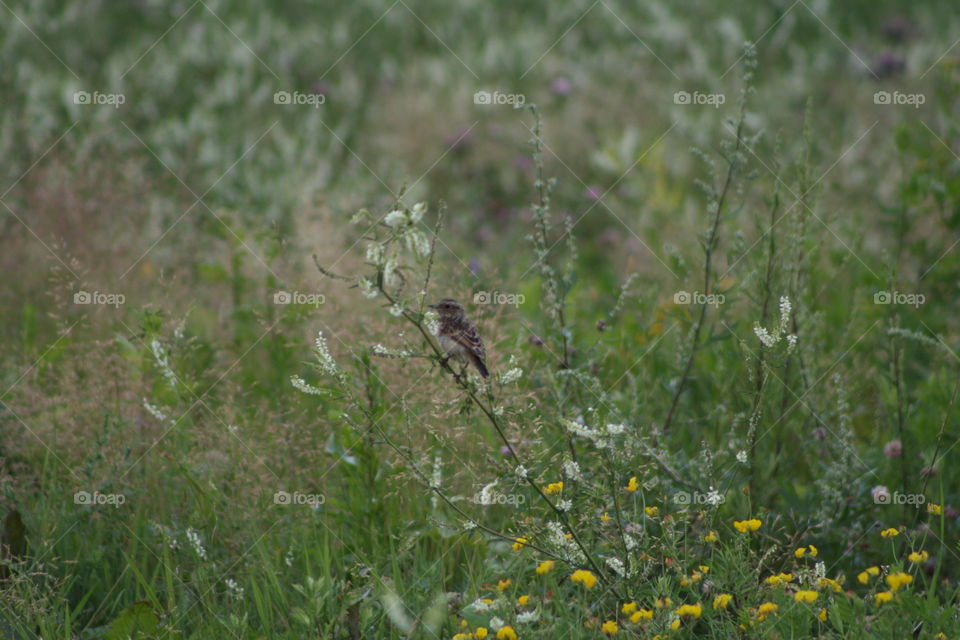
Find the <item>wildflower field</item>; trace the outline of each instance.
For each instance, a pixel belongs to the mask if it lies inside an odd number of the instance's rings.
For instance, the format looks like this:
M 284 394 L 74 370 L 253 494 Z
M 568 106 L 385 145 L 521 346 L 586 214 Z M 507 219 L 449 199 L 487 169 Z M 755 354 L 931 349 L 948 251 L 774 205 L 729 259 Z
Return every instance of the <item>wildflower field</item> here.
M 6 278 L 0 293 L 0 637 L 7 639 L 390 639 L 960 639 L 960 247 L 960 11 L 947 0 L 824 0 L 504 2 L 417 0 L 334 2 L 0 0 L 0 258 Z M 441 299 L 458 300 L 486 348 L 473 351 L 490 372 L 447 353 Z

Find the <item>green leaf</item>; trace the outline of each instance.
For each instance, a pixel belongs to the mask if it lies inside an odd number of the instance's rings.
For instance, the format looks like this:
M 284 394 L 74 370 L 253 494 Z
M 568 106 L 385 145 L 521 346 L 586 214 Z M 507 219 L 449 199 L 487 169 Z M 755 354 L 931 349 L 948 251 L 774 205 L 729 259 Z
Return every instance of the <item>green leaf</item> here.
M 159 627 L 160 619 L 148 602 L 142 601 L 133 604 L 122 611 L 110 624 L 110 628 L 106 635 L 107 640 L 128 640 L 132 638 L 137 638 L 155 636 Z

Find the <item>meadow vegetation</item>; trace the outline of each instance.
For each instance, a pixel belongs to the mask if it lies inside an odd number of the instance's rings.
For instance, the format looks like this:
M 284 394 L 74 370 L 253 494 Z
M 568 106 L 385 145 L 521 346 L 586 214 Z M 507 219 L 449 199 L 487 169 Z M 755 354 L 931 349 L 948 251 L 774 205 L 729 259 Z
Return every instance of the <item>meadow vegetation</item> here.
M 960 17 L 950 2 L 619 2 L 288 2 L 0 1 L 0 259 L 8 281 L 0 293 L 0 471 L 3 523 L 0 562 L 0 636 L 7 638 L 415 638 L 523 640 L 541 638 L 960 638 L 960 479 L 958 442 L 960 227 Z M 484 337 L 491 376 L 486 381 L 442 357 L 430 304 L 448 296 L 462 301 Z

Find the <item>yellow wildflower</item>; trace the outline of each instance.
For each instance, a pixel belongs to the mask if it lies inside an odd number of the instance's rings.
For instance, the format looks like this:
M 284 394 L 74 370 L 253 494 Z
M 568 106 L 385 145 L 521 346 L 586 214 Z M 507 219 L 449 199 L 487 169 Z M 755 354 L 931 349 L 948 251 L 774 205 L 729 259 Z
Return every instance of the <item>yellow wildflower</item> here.
M 660 609 L 668 608 L 672 606 L 672 599 L 669 597 L 663 597 L 655 600 L 654 604 L 655 608 Z
M 654 614 L 652 610 L 645 609 L 641 608 L 630 615 L 630 621 L 635 624 L 639 624 L 643 620 L 647 620 L 652 619 Z
M 678 617 L 671 622 L 670 627 L 671 631 L 675 631 L 680 628 L 681 621 Z
M 932 515 L 941 515 L 943 511 L 942 505 L 937 504 L 933 503 L 927 503 L 927 511 Z
M 702 607 L 700 603 L 691 605 L 687 604 L 682 605 L 674 612 L 681 617 L 688 617 L 699 618 L 702 614 Z
M 530 596 L 528 595 L 522 595 L 518 597 L 517 601 L 520 606 L 524 606 L 529 602 Z
M 507 625 L 507 626 L 502 627 L 497 631 L 496 638 L 498 640 L 517 640 L 518 636 L 511 626 Z
M 718 541 L 719 539 L 718 535 L 716 531 L 711 530 L 709 533 L 704 536 L 704 541 L 709 543 L 713 543 Z
M 636 476 L 630 478 L 626 487 L 626 490 L 630 492 L 636 492 L 639 487 L 638 482 Z
M 898 591 L 903 586 L 910 584 L 913 580 L 912 575 L 902 572 L 891 574 L 886 577 L 886 582 L 892 591 Z
M 919 552 L 911 552 L 908 556 L 908 560 L 912 563 L 916 564 L 925 562 L 929 558 L 929 554 L 926 550 L 922 550 Z
M 512 549 L 515 551 L 520 551 L 528 541 L 526 538 L 521 537 L 516 539 L 514 543 L 513 542 Z
M 824 608 L 819 611 L 817 616 L 818 618 L 821 622 L 826 622 L 828 618 L 828 614 L 827 609 Z
M 618 625 L 615 621 L 609 620 L 604 622 L 600 630 L 605 634 L 609 636 L 615 635 L 619 629 Z
M 769 614 L 773 614 L 777 612 L 779 608 L 777 604 L 768 601 L 761 604 L 758 608 L 758 612 L 759 616 L 765 617 Z
M 900 531 L 893 527 L 881 531 L 880 535 L 884 538 L 894 537 L 900 534 Z
M 818 581 L 818 588 L 823 588 L 827 587 L 831 588 L 834 592 L 838 593 L 842 591 L 840 584 L 835 580 L 828 578 L 820 578 Z
M 564 485 L 563 481 L 559 481 L 557 482 L 548 484 L 544 491 L 548 495 L 556 494 L 562 492 Z
M 551 560 L 547 560 L 540 562 L 536 569 L 536 573 L 539 575 L 543 575 L 550 572 L 555 566 L 555 561 Z
M 608 515 L 608 512 L 604 512 L 600 517 L 601 522 L 605 523 L 609 522 L 612 518 Z
M 726 609 L 733 597 L 731 594 L 721 593 L 714 598 L 712 605 L 713 609 Z
M 624 615 L 629 615 L 633 613 L 637 610 L 637 604 L 635 601 L 631 601 L 631 602 L 623 604 L 621 611 Z
M 589 589 L 593 588 L 597 580 L 596 576 L 590 570 L 578 570 L 572 573 L 570 577 L 572 582 L 582 584 Z
M 484 627 L 477 627 L 473 635 L 477 640 L 484 640 L 488 634 L 488 630 Z
M 469 633 L 457 633 L 452 636 L 452 640 L 472 640 L 473 635 Z
M 772 586 L 777 586 L 784 585 L 792 581 L 794 575 L 787 573 L 779 573 L 781 574 L 769 576 L 765 579 L 765 583 Z
M 800 590 L 795 593 L 794 598 L 796 602 L 802 602 L 810 604 L 817 600 L 820 594 L 816 591 L 810 590 Z
M 498 580 L 497 587 L 498 591 L 503 591 L 507 589 L 511 584 L 512 580 L 508 578 Z
M 818 556 L 818 550 L 814 545 L 809 545 L 806 547 L 801 547 L 796 549 L 794 553 L 796 558 L 801 558 L 808 554 L 813 557 Z
M 890 591 L 886 591 L 875 594 L 875 603 L 879 605 L 891 601 L 893 598 L 893 593 Z
M 650 517 L 654 517 L 658 515 L 658 506 L 649 506 L 644 509 L 646 515 Z
M 751 520 L 738 521 L 734 521 L 734 526 L 740 533 L 745 533 L 758 530 L 762 525 L 762 521 L 758 519 L 749 519 Z

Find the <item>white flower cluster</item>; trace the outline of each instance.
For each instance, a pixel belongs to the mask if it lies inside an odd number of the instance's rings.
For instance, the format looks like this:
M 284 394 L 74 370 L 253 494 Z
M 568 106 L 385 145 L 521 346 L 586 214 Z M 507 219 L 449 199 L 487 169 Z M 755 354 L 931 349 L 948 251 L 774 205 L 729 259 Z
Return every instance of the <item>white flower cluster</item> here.
M 792 306 L 788 297 L 782 296 L 780 299 L 780 321 L 778 326 L 772 331 L 768 330 L 757 323 L 754 327 L 754 332 L 764 347 L 768 348 L 772 348 L 785 339 L 787 343 L 787 353 L 791 352 L 795 349 L 797 342 L 797 336 L 789 333 L 791 321 Z
M 611 445 L 611 439 L 617 436 L 623 435 L 626 431 L 627 427 L 622 424 L 608 424 L 605 426 L 594 429 L 582 423 L 571 420 L 561 419 L 562 424 L 574 435 L 586 438 L 599 448 L 609 448 Z
M 706 503 L 712 506 L 716 506 L 724 502 L 724 496 L 719 492 L 711 485 L 709 489 L 705 498 Z
M 358 286 L 362 294 L 367 298 L 375 298 L 378 294 L 375 284 L 367 278 L 361 277 L 358 281 Z
M 191 528 L 186 530 L 186 537 L 191 544 L 198 557 L 202 560 L 207 560 L 207 553 L 202 543 L 199 532 Z
M 521 465 L 516 467 L 515 472 L 518 478 L 523 479 L 527 479 L 528 475 L 528 471 L 525 466 Z
M 441 488 L 442 478 L 442 459 L 438 453 L 434 457 L 432 475 L 431 474 L 430 487 L 432 489 L 437 489 Z
M 380 266 L 384 263 L 385 257 L 385 253 L 383 244 L 376 242 L 371 242 L 367 247 L 365 254 L 365 257 L 368 262 L 376 266 Z
M 500 376 L 500 383 L 503 385 L 507 385 L 511 384 L 515 382 L 521 378 L 523 374 L 523 369 L 516 367 L 507 371 Z
M 580 467 L 576 461 L 570 460 L 565 460 L 562 466 L 563 472 L 566 477 L 572 480 L 578 480 L 582 479 L 582 475 Z
M 474 497 L 474 502 L 481 505 L 487 506 L 495 503 L 496 494 L 495 493 L 495 488 L 499 481 L 495 480 L 494 481 L 484 486 Z
M 321 369 L 327 376 L 339 376 L 339 370 L 335 361 L 329 351 L 326 340 L 322 331 L 319 331 L 315 343 L 317 356 Z
M 431 335 L 435 336 L 439 335 L 439 317 L 437 313 L 431 310 L 426 312 L 424 316 L 424 324 Z
M 573 540 L 566 537 L 565 532 L 561 523 L 556 521 L 552 521 L 547 523 L 549 543 L 564 555 L 568 561 L 574 564 L 581 564 L 586 562 L 586 558 L 580 548 Z
M 518 624 L 526 624 L 536 622 L 540 619 L 540 614 L 538 610 L 534 609 L 534 610 L 525 611 L 518 614 L 516 618 Z
M 398 286 L 403 282 L 398 272 L 398 264 L 396 258 L 391 257 L 383 264 L 383 281 L 386 287 L 392 287 Z
M 164 348 L 158 339 L 154 338 L 151 342 L 151 349 L 155 359 L 163 374 L 168 380 L 171 386 L 177 387 L 177 378 L 169 364 L 168 356 Z
M 145 399 L 143 399 L 143 406 L 153 417 L 162 422 L 166 422 L 168 419 L 167 415 L 157 406 L 150 403 Z
M 290 380 L 292 386 L 303 393 L 311 395 L 322 395 L 325 391 L 308 383 L 299 376 L 293 375 Z
M 475 612 L 480 613 L 489 611 L 493 610 L 496 606 L 496 602 L 485 602 L 483 598 L 478 598 L 466 607 L 471 609 Z
M 244 593 L 244 588 L 238 585 L 238 584 L 233 578 L 228 578 L 224 581 L 227 588 L 228 595 L 233 599 L 238 601 L 243 599 Z
M 416 229 L 416 225 L 421 221 L 427 209 L 427 203 L 419 202 L 410 209 L 397 208 L 389 212 L 384 218 L 384 223 L 398 234 L 403 237 L 408 250 L 420 256 L 427 256 L 430 251 L 430 243 L 426 236 Z
M 608 567 L 616 574 L 621 577 L 625 577 L 626 573 L 625 567 L 623 562 L 618 558 L 614 557 L 609 557 L 605 561 Z
M 390 349 L 379 343 L 378 343 L 370 347 L 373 353 L 378 356 L 396 358 L 407 358 L 413 355 L 409 350 L 402 350 Z

